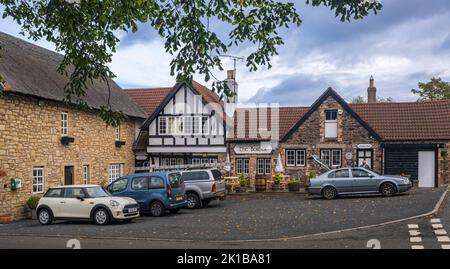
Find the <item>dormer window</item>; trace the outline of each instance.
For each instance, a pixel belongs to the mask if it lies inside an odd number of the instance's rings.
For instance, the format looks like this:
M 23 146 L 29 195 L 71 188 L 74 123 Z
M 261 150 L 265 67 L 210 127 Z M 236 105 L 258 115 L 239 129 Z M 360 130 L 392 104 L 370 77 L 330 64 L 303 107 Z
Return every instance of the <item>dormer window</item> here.
M 337 120 L 338 114 L 337 110 L 329 110 L 325 111 L 325 138 L 328 139 L 336 139 L 338 134 L 338 122 Z
M 68 136 L 69 134 L 68 117 L 68 113 L 66 112 L 62 112 L 61 115 L 61 135 L 64 136 Z

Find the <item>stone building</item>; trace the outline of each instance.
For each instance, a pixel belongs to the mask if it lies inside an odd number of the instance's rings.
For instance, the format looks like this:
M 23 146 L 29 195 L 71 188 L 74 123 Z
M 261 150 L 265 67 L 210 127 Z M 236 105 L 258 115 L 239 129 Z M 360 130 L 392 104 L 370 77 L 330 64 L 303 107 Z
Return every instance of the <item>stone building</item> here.
M 270 178 L 274 172 L 277 156 L 281 155 L 285 173 L 295 179 L 305 179 L 309 171 L 320 172 L 320 165 L 310 157 L 316 156 L 330 168 L 367 165 L 375 171 L 384 174 L 403 174 L 419 182 L 419 186 L 432 187 L 448 183 L 449 176 L 450 118 L 450 101 L 438 101 L 402 103 L 376 103 L 376 90 L 373 78 L 371 78 L 368 92 L 370 103 L 358 104 L 349 104 L 330 87 L 309 107 L 238 108 L 235 115 L 234 136 L 228 138 L 229 145 L 228 149 L 232 163 L 231 175 L 245 173 L 252 183 L 256 176 Z M 269 132 L 269 136 L 260 134 Z M 243 122 L 239 127 L 239 121 Z
M 111 106 L 114 111 L 121 111 L 129 117 L 119 128 L 107 127 L 100 115 L 100 107 L 108 102 L 108 86 L 98 81 L 93 82 L 82 99 L 89 107 L 83 109 L 76 105 L 64 102 L 64 87 L 67 82 L 67 78 L 59 74 L 57 70 L 63 56 L 0 32 L 0 42 L 4 47 L 0 61 L 0 74 L 5 81 L 0 99 L 0 213 L 12 213 L 17 219 L 28 215 L 26 200 L 32 195 L 41 195 L 51 186 L 68 184 L 99 183 L 112 180 L 120 176 L 134 171 L 134 157 L 132 146 L 136 136 L 136 131 L 146 117 L 146 113 L 139 108 L 113 81 L 109 81 Z M 12 191 L 10 180 L 14 178 L 21 181 L 21 187 Z

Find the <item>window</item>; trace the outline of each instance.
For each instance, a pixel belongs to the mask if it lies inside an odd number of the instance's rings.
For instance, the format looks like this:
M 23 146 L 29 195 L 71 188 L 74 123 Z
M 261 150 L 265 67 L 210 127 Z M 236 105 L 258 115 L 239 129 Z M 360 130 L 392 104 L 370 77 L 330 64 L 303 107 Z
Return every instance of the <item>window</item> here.
M 191 117 L 184 117 L 184 133 L 188 135 L 192 134 L 193 132 L 193 118 Z
M 182 183 L 183 182 L 181 178 L 181 174 L 179 173 L 172 173 L 168 175 L 169 183 L 171 188 L 177 188 L 181 187 Z
M 176 119 L 175 117 L 176 127 L 176 131 L 175 129 L 176 133 L 175 134 L 179 135 L 184 134 L 184 118 L 182 117 L 177 117 Z
M 44 168 L 42 167 L 35 167 L 37 168 L 33 168 L 33 193 L 37 194 L 39 193 L 43 193 L 44 187 Z
M 115 139 L 116 141 L 120 141 L 120 126 L 117 126 L 115 130 Z
M 326 119 L 325 120 L 325 138 L 328 138 L 333 139 L 337 138 L 337 126 L 338 128 L 337 121 L 337 114 L 338 116 L 337 110 L 328 110 L 330 111 L 325 111 L 325 115 Z
M 127 178 L 121 178 L 123 179 L 119 179 L 112 184 L 108 189 L 111 192 L 121 192 L 125 190 L 127 188 L 128 180 Z
M 370 169 L 372 169 L 372 162 L 373 156 L 372 158 L 373 152 L 372 150 L 358 150 L 358 166 L 360 167 L 364 167 Z
M 153 176 L 149 178 L 149 189 L 163 189 L 165 187 L 164 184 L 164 180 L 162 178 Z
M 199 158 L 193 158 L 191 162 L 193 166 L 194 165 L 200 165 L 201 163 L 201 159 Z
M 159 117 L 159 134 L 167 134 L 167 121 L 166 117 Z
M 47 198 L 49 197 L 52 198 L 56 198 L 63 197 L 63 190 L 59 188 L 55 189 L 49 189 L 45 195 L 43 196 Z
M 81 188 L 66 188 L 65 191 L 65 198 L 75 198 L 80 197 L 85 198 L 85 193 L 83 189 Z
M 61 115 L 61 135 L 63 136 L 67 136 L 69 135 L 68 118 L 68 113 L 66 112 L 62 112 Z
M 341 160 L 342 150 L 338 149 L 339 150 L 321 150 L 321 159 L 324 163 L 325 164 L 330 167 L 340 167 L 341 165 Z
M 110 164 L 109 167 L 109 181 L 111 182 L 122 176 L 123 176 L 123 164 Z
M 175 118 L 173 117 L 167 117 L 168 122 L 167 133 L 169 134 L 173 134 L 175 131 Z
M 83 165 L 82 178 L 83 176 L 83 184 L 88 184 L 89 182 L 90 172 L 89 165 Z
M 257 159 L 257 174 L 262 175 L 267 175 L 271 174 L 271 159 Z
M 149 186 L 149 178 L 147 177 L 135 177 L 132 179 L 131 188 L 134 190 L 147 190 Z
M 209 134 L 210 129 L 209 122 L 209 117 L 205 116 L 203 116 L 202 119 L 202 134 Z
M 197 171 L 195 172 L 184 172 L 182 175 L 182 180 L 183 182 L 188 181 L 208 180 L 210 179 L 209 176 L 209 174 L 205 171 Z
M 338 170 L 333 172 L 328 175 L 329 178 L 349 178 L 350 174 L 349 176 L 349 169 L 340 169 L 342 170 Z
M 368 172 L 364 170 L 360 169 L 352 169 L 352 176 L 356 178 L 366 178 L 371 176 L 372 175 Z
M 305 166 L 306 164 L 306 151 L 304 150 L 286 150 L 286 166 Z
M 236 173 L 238 174 L 245 173 L 243 174 L 248 174 L 249 172 L 249 159 L 236 159 Z
M 200 134 L 200 118 L 198 117 L 194 117 L 193 120 L 193 134 Z

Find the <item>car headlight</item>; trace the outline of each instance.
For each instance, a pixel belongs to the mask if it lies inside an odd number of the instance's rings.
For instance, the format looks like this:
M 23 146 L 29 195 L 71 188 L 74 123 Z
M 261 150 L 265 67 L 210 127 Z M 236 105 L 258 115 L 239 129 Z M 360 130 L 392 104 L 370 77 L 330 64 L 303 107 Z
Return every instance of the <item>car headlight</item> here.
M 110 200 L 110 204 L 111 206 L 116 208 L 119 207 L 120 203 L 114 200 Z
M 404 178 L 403 181 L 403 183 L 407 184 L 411 182 L 410 181 L 408 178 Z

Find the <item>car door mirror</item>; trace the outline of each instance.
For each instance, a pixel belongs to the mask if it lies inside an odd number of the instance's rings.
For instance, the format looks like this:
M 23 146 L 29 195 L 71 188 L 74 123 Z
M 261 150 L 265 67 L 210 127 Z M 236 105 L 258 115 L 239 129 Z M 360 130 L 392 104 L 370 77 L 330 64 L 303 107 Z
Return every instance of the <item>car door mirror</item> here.
M 85 200 L 83 196 L 77 196 L 76 198 L 81 201 L 84 201 Z

